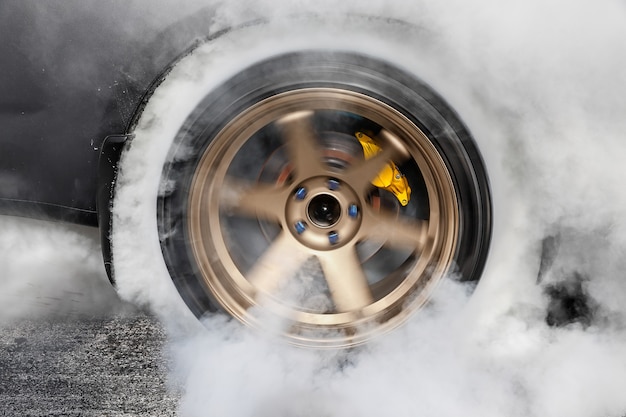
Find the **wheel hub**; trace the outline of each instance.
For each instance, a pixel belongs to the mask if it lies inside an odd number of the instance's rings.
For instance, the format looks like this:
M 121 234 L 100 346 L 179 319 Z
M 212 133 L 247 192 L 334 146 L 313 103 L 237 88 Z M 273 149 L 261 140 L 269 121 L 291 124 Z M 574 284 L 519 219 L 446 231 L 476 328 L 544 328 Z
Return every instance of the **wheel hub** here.
M 286 204 L 286 222 L 287 226 L 297 240 L 309 249 L 318 250 L 328 250 L 338 248 L 351 241 L 358 232 L 360 225 L 360 200 L 355 192 L 349 185 L 334 178 L 316 177 L 305 181 L 295 188 L 293 195 Z

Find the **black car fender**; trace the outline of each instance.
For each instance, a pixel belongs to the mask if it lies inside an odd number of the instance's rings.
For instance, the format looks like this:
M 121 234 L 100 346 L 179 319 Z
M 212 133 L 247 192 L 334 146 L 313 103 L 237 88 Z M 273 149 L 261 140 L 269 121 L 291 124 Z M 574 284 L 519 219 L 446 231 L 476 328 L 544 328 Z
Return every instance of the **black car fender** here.
M 117 176 L 119 162 L 124 148 L 131 138 L 131 135 L 112 135 L 106 137 L 103 142 L 101 148 L 98 163 L 98 183 L 96 201 L 98 225 L 99 229 L 102 254 L 107 275 L 112 284 L 115 284 L 113 272 L 111 241 L 110 237 L 111 233 L 111 220 L 114 189 Z

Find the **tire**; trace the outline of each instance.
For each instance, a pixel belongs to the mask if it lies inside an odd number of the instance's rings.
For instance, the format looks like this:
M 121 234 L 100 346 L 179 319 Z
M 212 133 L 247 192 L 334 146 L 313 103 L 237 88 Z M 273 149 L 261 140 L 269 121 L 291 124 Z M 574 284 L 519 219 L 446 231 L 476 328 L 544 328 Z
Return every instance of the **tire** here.
M 318 347 L 340 347 L 360 344 L 401 324 L 428 300 L 437 283 L 448 274 L 465 281 L 479 279 L 486 260 L 491 233 L 491 203 L 488 179 L 477 145 L 457 115 L 434 91 L 415 77 L 383 61 L 359 54 L 343 52 L 307 51 L 280 55 L 250 66 L 211 91 L 190 113 L 175 139 L 162 172 L 162 189 L 157 202 L 157 220 L 162 252 L 169 273 L 184 302 L 197 317 L 223 310 L 246 324 L 285 336 L 293 344 Z M 369 154 L 365 151 L 368 138 L 375 143 Z M 394 184 L 384 172 L 396 174 Z

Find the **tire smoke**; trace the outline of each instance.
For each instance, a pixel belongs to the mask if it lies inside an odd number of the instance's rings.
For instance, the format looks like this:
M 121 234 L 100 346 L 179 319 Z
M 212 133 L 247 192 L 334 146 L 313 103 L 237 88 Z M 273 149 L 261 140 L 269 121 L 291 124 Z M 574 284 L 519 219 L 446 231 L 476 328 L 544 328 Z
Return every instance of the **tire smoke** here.
M 226 51 L 234 47 L 240 55 L 255 48 L 265 55 L 296 47 L 342 47 L 382 57 L 426 80 L 452 104 L 473 132 L 486 159 L 494 194 L 495 232 L 487 271 L 470 301 L 468 287 L 448 280 L 438 291 L 432 303 L 403 328 L 367 346 L 347 352 L 310 352 L 284 346 L 217 317 L 206 319 L 207 333 L 184 338 L 174 345 L 187 389 L 180 408 L 181 415 L 286 416 L 455 415 L 498 416 L 622 416 L 626 407 L 621 391 L 626 384 L 626 333 L 624 329 L 626 286 L 622 256 L 626 248 L 623 214 L 626 210 L 626 197 L 621 184 L 626 147 L 622 139 L 626 126 L 626 55 L 618 53 L 626 36 L 626 8 L 622 2 L 608 2 L 599 7 L 560 1 L 517 4 L 483 1 L 408 4 L 400 2 L 347 5 L 345 11 L 398 18 L 416 25 L 414 31 L 397 22 L 368 21 L 368 29 L 359 31 L 350 26 L 359 18 L 316 21 L 321 27 L 289 42 L 279 38 L 276 33 L 294 33 L 294 27 L 254 29 L 262 43 L 245 37 L 217 42 Z M 234 22 L 241 11 L 227 5 L 221 9 L 225 20 Z M 552 254 L 541 249 L 549 238 L 559 242 Z M 323 17 L 328 10 L 317 4 L 313 9 Z M 257 2 L 246 11 L 262 9 Z
M 110 284 L 102 267 L 102 259 L 98 243 L 98 231 L 91 228 L 63 225 L 34 220 L 0 216 L 0 326 L 9 325 L 16 321 L 27 319 L 47 319 L 70 320 L 102 316 L 113 311 L 121 315 L 131 311 L 133 307 L 120 301 Z
M 570 417 L 623 416 L 626 412 L 626 287 L 626 220 L 626 194 L 622 183 L 626 175 L 626 116 L 626 3 L 616 0 L 594 4 L 560 0 L 517 2 L 488 0 L 427 2 L 380 1 L 300 2 L 252 1 L 220 2 L 211 22 L 215 31 L 261 18 L 270 21 L 232 31 L 197 49 L 173 69 L 146 105 L 129 152 L 124 155 L 114 211 L 114 254 L 121 297 L 149 307 L 169 326 L 178 370 L 172 378 L 182 381 L 186 389 L 179 408 L 182 416 L 243 416 L 338 417 L 392 415 L 397 416 L 503 416 Z M 455 108 L 477 140 L 489 172 L 494 198 L 494 234 L 487 268 L 477 288 L 448 279 L 441 285 L 430 304 L 400 329 L 368 345 L 348 351 L 312 351 L 293 348 L 217 315 L 204 319 L 205 332 L 190 315 L 170 281 L 161 255 L 155 217 L 159 180 L 171 141 L 191 110 L 212 89 L 253 62 L 281 52 L 313 48 L 357 51 L 385 59 L 425 80 Z M 10 259 L 8 245 L 27 244 L 1 239 L 3 264 L 21 270 L 27 261 Z M 12 223 L 3 223 L 0 238 L 28 233 Z M 83 241 L 54 227 L 56 236 L 80 247 Z M 52 246 L 57 243 L 36 234 L 25 241 Z M 95 265 L 96 260 L 82 249 L 75 256 Z M 3 284 L 2 295 L 19 294 L 25 293 Z

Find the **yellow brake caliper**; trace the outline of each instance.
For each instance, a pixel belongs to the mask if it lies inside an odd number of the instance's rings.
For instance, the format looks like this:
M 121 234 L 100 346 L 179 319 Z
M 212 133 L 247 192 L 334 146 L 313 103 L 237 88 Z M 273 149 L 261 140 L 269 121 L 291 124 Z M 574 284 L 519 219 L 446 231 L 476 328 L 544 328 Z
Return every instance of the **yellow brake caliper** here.
M 405 176 L 399 170 L 393 161 L 389 161 L 371 182 L 374 186 L 388 191 L 395 195 L 402 206 L 406 206 L 410 200 L 411 189 Z M 356 132 L 355 135 L 363 148 L 365 159 L 369 159 L 382 150 L 369 136 L 362 132 Z

